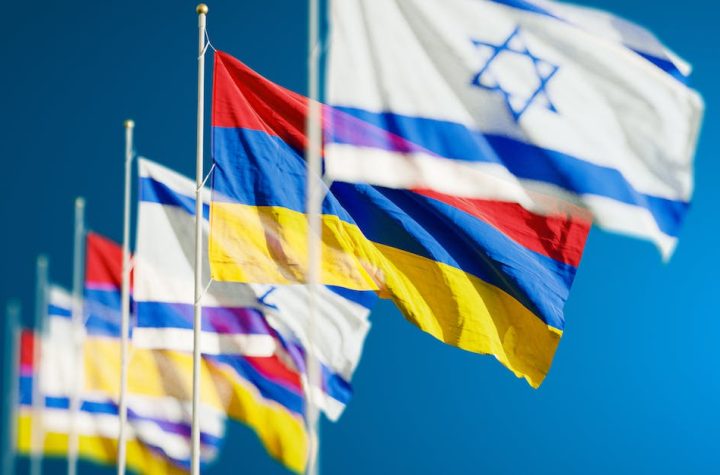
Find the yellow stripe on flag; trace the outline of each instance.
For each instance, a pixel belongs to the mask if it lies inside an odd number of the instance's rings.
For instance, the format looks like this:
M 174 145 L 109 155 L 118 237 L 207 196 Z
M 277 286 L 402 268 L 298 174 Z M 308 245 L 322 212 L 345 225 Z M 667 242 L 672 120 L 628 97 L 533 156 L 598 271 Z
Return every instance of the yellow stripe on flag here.
M 187 473 L 169 461 L 140 443 L 136 439 L 127 441 L 127 465 L 130 471 L 140 474 L 179 475 Z M 80 459 L 94 463 L 106 465 L 115 465 L 117 458 L 117 441 L 113 439 L 96 436 L 80 435 L 79 439 L 78 454 Z M 50 432 L 45 434 L 42 453 L 45 457 L 58 458 L 66 458 L 68 449 L 68 434 Z M 31 455 L 31 425 L 32 417 L 29 411 L 21 411 L 18 420 L 18 436 L 17 453 L 23 455 Z
M 373 281 L 382 295 L 391 298 L 407 318 L 419 327 L 445 343 L 473 352 L 494 355 L 517 376 L 526 378 L 533 387 L 538 387 L 548 372 L 561 335 L 560 331 L 549 326 L 506 292 L 457 268 L 405 251 L 368 241 L 357 226 L 340 220 L 335 216 L 324 215 L 323 284 L 355 289 L 370 289 Z M 303 213 L 280 207 L 256 207 L 231 203 L 214 202 L 211 214 L 210 254 L 213 279 L 240 282 L 283 283 L 302 279 L 307 252 L 306 218 Z

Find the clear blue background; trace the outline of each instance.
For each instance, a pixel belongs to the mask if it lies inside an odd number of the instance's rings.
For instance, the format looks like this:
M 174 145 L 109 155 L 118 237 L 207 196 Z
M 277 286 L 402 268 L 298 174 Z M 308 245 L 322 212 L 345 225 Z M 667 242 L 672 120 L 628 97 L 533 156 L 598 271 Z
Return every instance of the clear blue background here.
M 567 327 L 550 375 L 540 390 L 533 390 L 498 364 L 492 357 L 473 355 L 442 345 L 405 322 L 388 303 L 372 314 L 373 326 L 355 382 L 356 395 L 339 424 L 323 424 L 322 466 L 325 474 L 408 473 L 418 474 L 635 473 L 720 473 L 720 375 L 717 351 L 720 328 L 718 301 L 720 170 L 715 156 L 720 152 L 718 104 L 718 9 L 714 1 L 595 0 L 582 2 L 611 10 L 650 28 L 697 68 L 692 83 L 705 95 L 707 114 L 697 156 L 697 192 L 675 258 L 665 266 L 651 245 L 596 231 L 592 233 L 567 310 Z M 1 270 L 0 303 L 16 297 L 22 301 L 27 322 L 32 312 L 35 258 L 40 251 L 50 255 L 52 279 L 69 287 L 71 277 L 72 215 L 74 197 L 86 196 L 89 227 L 118 240 L 121 235 L 123 120 L 131 116 L 137 122 L 137 151 L 189 175 L 194 171 L 196 30 L 193 1 L 78 1 L 70 2 L 5 2 L 0 33 L 1 56 L 0 155 Z M 216 0 L 210 3 L 209 30 L 214 45 L 236 56 L 271 79 L 297 91 L 305 91 L 306 6 L 302 0 Z M 246 428 L 234 424 L 219 462 L 206 473 L 284 473 Z M 114 473 L 83 464 L 81 473 Z M 54 462 L 45 473 L 62 473 L 64 463 Z

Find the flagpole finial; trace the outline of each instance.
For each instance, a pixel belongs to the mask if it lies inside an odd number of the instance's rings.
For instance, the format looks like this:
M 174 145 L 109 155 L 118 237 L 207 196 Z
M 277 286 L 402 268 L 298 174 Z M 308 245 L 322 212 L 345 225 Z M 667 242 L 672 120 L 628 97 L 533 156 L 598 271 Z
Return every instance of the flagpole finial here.
M 203 3 L 202 3 L 198 5 L 197 4 L 196 11 L 198 15 L 203 14 L 207 14 L 209 9 L 207 5 Z
M 129 119 L 124 121 L 124 128 L 128 129 L 133 128 L 134 128 L 135 124 L 133 120 Z

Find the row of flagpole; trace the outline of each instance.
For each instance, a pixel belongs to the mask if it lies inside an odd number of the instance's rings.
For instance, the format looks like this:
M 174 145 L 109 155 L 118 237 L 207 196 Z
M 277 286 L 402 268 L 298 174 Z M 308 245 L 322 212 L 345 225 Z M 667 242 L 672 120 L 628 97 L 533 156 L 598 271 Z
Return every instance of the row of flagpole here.
M 307 153 L 308 268 L 307 283 L 309 287 L 308 300 L 310 320 L 310 343 L 315 339 L 314 331 L 317 314 L 317 288 L 320 284 L 321 238 L 322 229 L 321 212 L 323 197 L 320 178 L 322 174 L 321 151 L 322 144 L 321 121 L 321 111 L 319 101 L 319 0 L 309 0 L 308 39 L 308 73 L 309 99 L 306 125 Z M 198 19 L 196 169 L 194 311 L 193 328 L 192 424 L 191 429 L 191 475 L 199 475 L 201 458 L 199 404 L 200 394 L 202 299 L 204 288 L 202 277 L 202 253 L 203 200 L 202 193 L 205 180 L 204 167 L 205 56 L 207 48 L 206 31 L 207 5 L 199 4 L 196 8 Z M 127 409 L 126 405 L 129 309 L 129 278 L 130 274 L 129 239 L 130 165 L 132 161 L 132 134 L 134 123 L 126 121 L 126 155 L 123 240 L 122 347 L 120 413 L 120 434 L 118 442 L 118 475 L 125 474 Z M 306 383 L 307 423 L 309 438 L 308 475 L 319 474 L 318 460 L 319 450 L 319 409 L 314 399 L 314 388 L 321 388 L 321 371 L 311 343 L 307 352 L 307 379 Z
M 319 101 L 319 0 L 309 0 L 308 80 L 309 92 L 308 113 L 306 122 L 307 144 L 306 158 L 307 164 L 308 265 L 307 281 L 310 322 L 308 338 L 314 342 L 314 330 L 317 311 L 317 287 L 320 283 L 321 231 L 321 206 L 323 199 L 320 177 L 322 173 L 321 154 L 322 137 L 320 124 L 321 112 Z M 198 16 L 196 181 L 194 302 L 191 450 L 191 475 L 200 475 L 200 420 L 199 416 L 200 388 L 202 296 L 204 289 L 202 278 L 203 258 L 202 246 L 204 166 L 204 102 L 207 5 L 201 4 L 195 9 Z M 119 406 L 119 427 L 117 451 L 117 475 L 124 475 L 126 471 L 128 426 L 127 419 L 127 389 L 129 354 L 130 291 L 131 260 L 130 248 L 130 212 L 134 122 L 128 119 L 125 123 L 125 152 L 122 257 L 121 326 L 121 364 Z M 72 316 L 74 358 L 76 368 L 70 400 L 70 429 L 67 454 L 67 475 L 76 475 L 79 447 L 78 422 L 81 401 L 79 396 L 83 382 L 82 365 L 84 247 L 85 229 L 84 215 L 85 203 L 83 198 L 77 198 L 75 204 L 73 259 Z M 40 475 L 42 468 L 43 431 L 41 425 L 43 409 L 40 380 L 41 344 L 47 306 L 47 259 L 40 255 L 37 266 L 36 331 L 39 337 L 35 339 L 34 351 L 35 375 L 33 386 L 33 408 L 31 444 L 31 475 Z M 315 388 L 321 387 L 320 367 L 311 345 L 308 344 L 306 389 L 307 409 L 306 422 L 309 438 L 307 474 L 318 475 L 319 438 L 318 433 L 319 410 L 314 397 Z

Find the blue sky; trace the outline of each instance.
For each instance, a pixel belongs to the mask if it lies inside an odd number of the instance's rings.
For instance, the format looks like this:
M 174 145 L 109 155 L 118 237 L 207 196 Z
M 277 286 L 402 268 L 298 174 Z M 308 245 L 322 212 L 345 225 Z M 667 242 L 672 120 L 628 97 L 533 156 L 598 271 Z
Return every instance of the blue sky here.
M 652 29 L 671 47 L 695 66 L 693 85 L 703 94 L 708 108 L 697 155 L 696 195 L 674 259 L 665 266 L 652 245 L 593 230 L 566 312 L 568 324 L 549 377 L 539 390 L 533 390 L 489 357 L 470 354 L 440 344 L 412 327 L 386 302 L 372 314 L 373 327 L 355 382 L 355 397 L 339 424 L 323 424 L 322 470 L 328 474 L 403 473 L 426 474 L 453 473 L 515 474 L 534 473 L 720 473 L 720 462 L 715 455 L 720 434 L 720 372 L 715 351 L 720 329 L 716 266 L 720 265 L 718 202 L 720 123 L 714 105 L 718 102 L 717 5 L 709 0 L 676 2 L 597 0 L 580 2 L 613 11 Z M 86 196 L 89 227 L 117 240 L 121 236 L 123 120 L 131 116 L 137 122 L 137 151 L 189 175 L 194 168 L 196 20 L 193 1 L 78 1 L 71 3 L 26 1 L 6 10 L 0 37 L 3 61 L 0 153 L 5 170 L 0 175 L 0 215 L 5 221 L 0 237 L 3 252 L 0 303 L 18 297 L 28 319 L 32 311 L 35 257 L 40 251 L 49 254 L 52 279 L 67 286 L 71 281 L 72 205 L 75 195 Z M 238 57 L 270 79 L 297 91 L 305 92 L 306 3 L 298 0 L 217 0 L 210 3 L 209 32 L 214 45 Z M 264 451 L 247 428 L 232 426 L 220 462 L 206 473 L 285 473 Z M 81 473 L 113 473 L 84 465 Z M 60 470 L 61 462 L 47 467 Z

